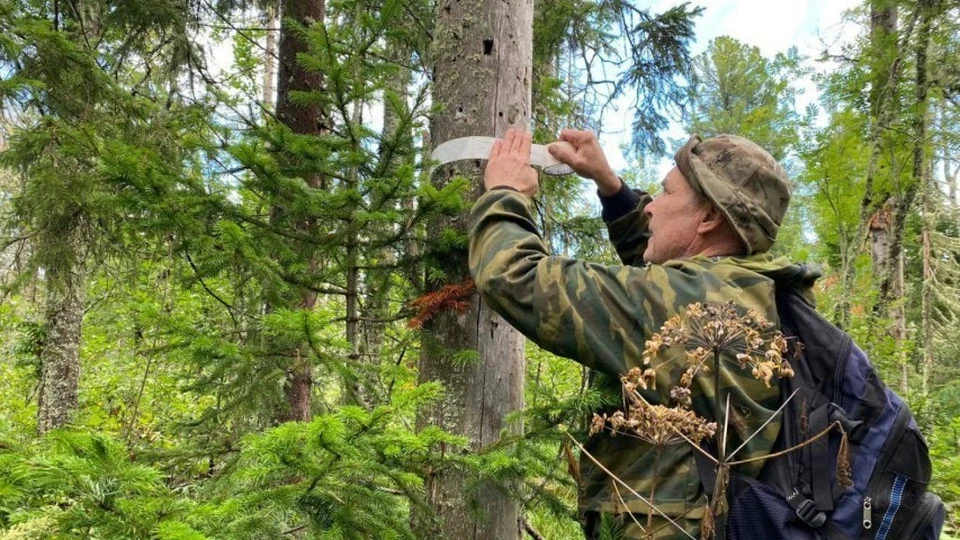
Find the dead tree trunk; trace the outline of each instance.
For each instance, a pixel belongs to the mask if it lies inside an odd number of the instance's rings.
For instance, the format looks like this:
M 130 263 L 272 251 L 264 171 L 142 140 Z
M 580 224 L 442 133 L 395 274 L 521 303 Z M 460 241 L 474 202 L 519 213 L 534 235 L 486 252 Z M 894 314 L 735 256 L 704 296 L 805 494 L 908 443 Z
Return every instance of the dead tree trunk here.
M 531 114 L 532 29 L 533 7 L 532 0 L 440 0 L 435 36 L 434 101 L 445 108 L 433 119 L 431 138 L 435 144 L 466 135 L 502 135 L 509 126 L 529 129 Z M 420 364 L 420 381 L 442 381 L 447 391 L 445 400 L 421 414 L 417 425 L 435 424 L 468 438 L 474 450 L 498 441 L 506 413 L 521 408 L 524 374 L 523 337 L 484 304 L 477 294 L 470 295 L 468 309 L 460 313 L 452 311 L 441 312 L 424 327 Z M 491 486 L 482 486 L 477 494 L 468 492 L 468 480 L 460 470 L 446 469 L 434 472 L 427 480 L 428 499 L 440 520 L 439 528 L 431 533 L 439 537 L 462 539 L 518 539 L 521 534 L 519 504 Z M 470 290 L 465 248 L 433 254 L 432 263 L 442 268 L 446 283 L 428 279 L 428 288 L 435 292 L 444 285 L 459 284 Z M 482 170 L 479 162 L 465 162 L 438 170 L 433 181 L 444 184 L 457 174 L 473 180 L 471 201 L 482 193 Z M 463 233 L 465 219 L 433 222 L 430 237 L 439 238 L 441 229 L 454 228 Z M 471 511 L 471 497 L 476 499 L 478 513 Z

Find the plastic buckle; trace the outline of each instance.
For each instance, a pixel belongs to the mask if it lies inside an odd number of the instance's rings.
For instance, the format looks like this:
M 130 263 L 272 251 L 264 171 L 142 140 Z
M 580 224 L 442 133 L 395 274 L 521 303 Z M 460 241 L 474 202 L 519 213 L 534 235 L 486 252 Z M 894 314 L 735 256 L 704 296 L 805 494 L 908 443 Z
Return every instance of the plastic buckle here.
M 808 525 L 813 528 L 818 528 L 824 525 L 827 519 L 826 513 L 817 510 L 814 501 L 805 498 L 796 508 L 796 515 Z

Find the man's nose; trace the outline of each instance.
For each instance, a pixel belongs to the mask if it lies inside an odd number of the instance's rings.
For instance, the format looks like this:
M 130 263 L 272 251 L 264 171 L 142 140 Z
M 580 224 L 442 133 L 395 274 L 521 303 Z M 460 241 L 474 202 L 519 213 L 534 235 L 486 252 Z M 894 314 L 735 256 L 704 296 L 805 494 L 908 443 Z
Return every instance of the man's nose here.
M 656 203 L 657 199 L 655 198 L 644 206 L 643 210 L 644 214 L 648 216 L 648 217 L 652 216 L 652 208 L 655 203 Z

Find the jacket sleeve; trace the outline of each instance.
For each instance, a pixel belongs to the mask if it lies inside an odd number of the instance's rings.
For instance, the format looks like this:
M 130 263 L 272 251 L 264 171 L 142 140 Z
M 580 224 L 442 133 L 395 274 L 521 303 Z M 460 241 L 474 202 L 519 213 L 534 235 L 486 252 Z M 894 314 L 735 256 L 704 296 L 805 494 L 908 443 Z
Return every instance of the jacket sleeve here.
M 473 207 L 470 218 L 470 269 L 484 301 L 522 333 L 545 349 L 611 375 L 618 375 L 640 361 L 642 349 L 656 314 L 662 320 L 666 310 L 664 289 L 669 287 L 665 269 L 657 265 L 642 268 L 627 266 L 605 266 L 550 256 L 536 227 L 528 197 L 500 189 L 483 195 Z
M 640 266 L 644 265 L 643 256 L 649 237 L 648 218 L 644 212 L 644 208 L 652 199 L 650 195 L 644 191 L 631 188 L 621 181 L 621 187 L 615 194 L 607 196 L 597 192 L 602 208 L 601 216 L 608 229 L 608 235 L 624 265 Z
M 611 220 L 604 219 L 607 225 L 609 238 L 623 264 L 633 266 L 640 266 L 644 265 L 643 255 L 650 237 L 648 216 L 644 212 L 644 208 L 652 199 L 650 195 L 645 192 L 635 190 L 637 197 L 637 203 L 633 209 Z

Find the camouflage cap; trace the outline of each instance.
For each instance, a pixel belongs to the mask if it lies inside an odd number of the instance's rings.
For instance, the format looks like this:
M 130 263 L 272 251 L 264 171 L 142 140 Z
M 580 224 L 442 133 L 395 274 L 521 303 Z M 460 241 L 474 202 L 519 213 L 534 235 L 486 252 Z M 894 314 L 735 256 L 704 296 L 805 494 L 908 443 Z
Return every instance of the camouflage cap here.
M 675 155 L 675 162 L 694 190 L 709 199 L 723 213 L 744 242 L 748 254 L 767 251 L 775 240 L 790 200 L 791 186 L 784 170 L 769 153 L 748 139 L 733 135 L 723 134 L 706 140 L 695 134 Z

